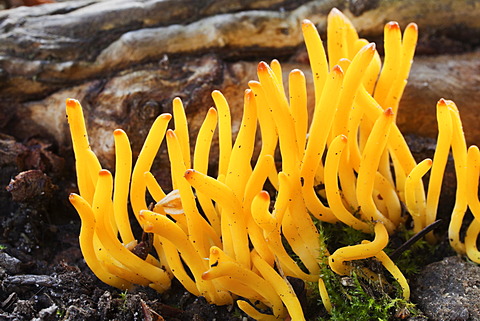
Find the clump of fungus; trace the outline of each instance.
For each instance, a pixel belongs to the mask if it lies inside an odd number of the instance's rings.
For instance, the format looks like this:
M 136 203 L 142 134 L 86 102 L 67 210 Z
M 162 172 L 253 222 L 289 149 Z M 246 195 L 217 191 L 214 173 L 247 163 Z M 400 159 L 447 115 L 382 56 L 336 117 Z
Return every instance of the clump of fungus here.
M 258 320 L 305 319 L 301 305 L 287 278 L 292 277 L 317 283 L 327 312 L 333 309 L 319 264 L 327 259 L 331 269 L 341 275 L 349 275 L 355 267 L 352 261 L 370 258 L 379 261 L 400 284 L 405 300 L 409 299 L 408 283 L 398 268 L 383 251 L 392 233 L 407 220 L 400 205 L 404 203 L 413 221 L 413 229 L 416 233 L 434 221 L 446 160 L 451 147 L 454 157 L 458 183 L 457 198 L 449 231 L 452 247 L 478 263 L 480 258 L 476 243 L 480 229 L 480 203 L 477 196 L 480 153 L 475 145 L 467 151 L 458 111 L 453 102 L 441 99 L 436 106 L 439 128 L 438 146 L 434 157 L 417 164 L 395 122 L 399 101 L 406 84 L 417 39 L 417 25 L 409 24 L 402 35 L 399 25 L 392 21 L 385 26 L 385 57 L 383 66 L 374 44 L 359 38 L 352 24 L 340 11 L 333 9 L 328 17 L 328 60 L 316 28 L 309 20 L 303 21 L 302 27 L 314 79 L 315 108 L 312 119 L 308 120 L 305 75 L 298 69 L 289 74 L 288 95 L 284 91 L 281 64 L 275 60 L 270 65 L 261 61 L 258 66 L 258 81 L 251 81 L 245 93 L 242 123 L 233 145 L 229 105 L 219 90 L 212 93 L 216 108 L 210 108 L 198 133 L 192 159 L 187 120 L 181 100 L 177 98 L 173 101 L 174 130 L 167 129 L 172 116 L 163 113 L 154 122 L 132 170 L 132 154 L 127 135 L 120 129 L 114 131 L 116 154 L 115 177 L 103 168 L 90 148 L 80 103 L 70 98 L 66 104 L 76 162 L 79 195 L 73 193 L 69 198 L 82 219 L 80 245 L 87 264 L 102 281 L 120 289 L 129 289 L 135 284 L 149 286 L 160 292 L 167 290 L 174 276 L 190 292 L 218 305 L 237 303 L 244 312 Z M 340 248 L 330 254 L 313 220 L 329 223 L 342 223 L 373 236 L 373 240 Z M 150 171 L 164 137 L 167 143 L 173 190 L 166 194 Z M 141 258 L 129 250 L 137 244 L 128 220 L 128 197 L 135 217 L 146 233 L 153 233 L 153 247 L 156 253 Z M 213 134 L 218 125 L 219 156 L 216 178 L 206 174 L 211 171 L 209 157 Z M 468 205 L 475 217 L 468 230 L 463 244 L 458 234 Z M 257 127 L 261 133 L 261 150 L 257 160 L 252 163 Z M 265 188 L 267 181 L 276 189 L 276 197 L 272 200 Z M 431 169 L 427 195 L 421 178 Z M 281 168 L 276 168 L 273 155 L 280 150 Z M 157 203 L 149 208 L 146 203 L 147 191 Z M 291 258 L 292 251 L 299 259 Z

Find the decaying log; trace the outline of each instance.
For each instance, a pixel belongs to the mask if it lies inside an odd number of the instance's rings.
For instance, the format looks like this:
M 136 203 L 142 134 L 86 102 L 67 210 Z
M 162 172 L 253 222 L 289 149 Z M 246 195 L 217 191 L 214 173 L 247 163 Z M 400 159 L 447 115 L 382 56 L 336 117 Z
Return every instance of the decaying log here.
M 411 20 L 419 24 L 420 38 L 414 64 L 398 118 L 402 130 L 435 137 L 436 133 L 435 104 L 439 98 L 455 99 L 461 110 L 469 142 L 479 144 L 480 138 L 476 109 L 480 100 L 480 56 L 476 49 L 480 40 L 480 6 L 478 1 L 439 0 L 430 2 L 427 10 L 423 1 L 358 0 L 354 1 L 224 0 L 219 1 L 157 0 L 142 1 L 122 0 L 79 0 L 0 11 L 0 131 L 22 140 L 35 136 L 47 138 L 58 145 L 63 152 L 69 149 L 69 134 L 64 111 L 64 102 L 67 97 L 78 98 L 84 106 L 92 144 L 106 167 L 113 167 L 113 129 L 121 127 L 128 132 L 136 153 L 154 118 L 161 113 L 171 111 L 171 100 L 178 95 L 183 99 L 194 133 L 211 105 L 210 92 L 218 88 L 227 96 L 234 114 L 234 129 L 240 120 L 243 93 L 248 80 L 255 79 L 256 62 L 278 57 L 286 70 L 300 68 L 310 77 L 301 36 L 301 19 L 308 18 L 316 24 L 325 40 L 326 17 L 331 8 L 338 7 L 350 18 L 361 36 L 377 42 L 380 52 L 384 24 L 392 19 L 398 21 L 403 29 Z

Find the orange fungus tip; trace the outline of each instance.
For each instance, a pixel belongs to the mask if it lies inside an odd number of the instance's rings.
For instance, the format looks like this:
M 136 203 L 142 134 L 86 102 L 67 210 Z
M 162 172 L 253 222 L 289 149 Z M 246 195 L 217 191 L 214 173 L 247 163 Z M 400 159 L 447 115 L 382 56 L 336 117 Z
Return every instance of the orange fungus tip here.
M 168 129 L 166 133 L 167 137 L 175 137 L 175 134 L 173 130 L 172 129 Z
M 348 141 L 347 136 L 343 135 L 341 135 L 341 138 L 340 138 L 343 143 L 346 143 Z
M 267 191 L 262 190 L 259 194 L 259 198 L 260 197 L 264 200 L 268 200 L 270 199 L 269 194 Z
M 387 23 L 387 29 L 392 30 L 400 29 L 400 27 L 398 23 L 394 21 L 390 21 L 392 22 Z
M 195 171 L 193 169 L 189 169 L 184 173 L 184 177 L 187 178 L 191 176 Z
M 336 74 L 343 74 L 343 70 L 339 65 L 336 65 L 332 68 L 332 72 Z
M 391 108 L 387 108 L 384 113 L 387 117 L 390 117 L 394 115 L 393 109 Z
M 266 62 L 262 61 L 258 64 L 258 71 L 261 72 L 266 72 L 268 70 L 268 66 Z
M 415 23 L 409 23 L 406 28 L 407 29 L 419 30 L 418 29 L 418 25 Z
M 103 169 L 101 171 L 100 169 L 99 175 L 102 176 L 106 176 L 110 175 L 110 172 L 108 170 L 104 169 Z
M 168 113 L 163 113 L 165 114 L 162 114 L 158 117 L 161 117 L 163 119 L 170 120 L 172 117 L 172 115 Z
M 120 129 L 116 129 L 115 131 L 114 129 L 114 135 L 118 136 L 122 134 L 123 132 L 124 131 Z
M 66 101 L 66 106 L 70 108 L 74 108 L 75 107 L 78 105 L 78 101 L 76 100 L 71 98 L 67 98 Z

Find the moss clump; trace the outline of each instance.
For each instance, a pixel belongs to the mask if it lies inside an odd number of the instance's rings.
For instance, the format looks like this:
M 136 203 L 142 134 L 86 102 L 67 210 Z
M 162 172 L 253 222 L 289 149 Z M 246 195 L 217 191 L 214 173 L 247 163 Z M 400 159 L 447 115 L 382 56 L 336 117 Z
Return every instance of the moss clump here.
M 321 265 L 322 276 L 329 294 L 333 309 L 330 314 L 325 314 L 316 320 L 355 320 L 364 321 L 401 319 L 409 315 L 419 314 L 413 303 L 405 300 L 401 297 L 401 288 L 397 282 L 393 280 L 377 261 L 370 259 L 355 261 L 355 268 L 350 276 L 343 277 L 336 274 L 331 270 L 326 259 Z M 347 226 L 320 223 L 317 225 L 322 236 L 329 245 L 343 246 L 345 244 L 357 244 L 369 236 Z M 414 274 L 421 267 L 422 260 L 406 256 L 411 255 L 422 257 L 414 254 L 418 251 L 428 249 L 426 241 L 421 241 L 408 250 L 399 259 L 400 268 Z M 318 290 L 314 284 L 309 284 L 311 297 L 315 296 L 319 297 Z M 406 233 L 402 233 L 401 238 L 409 237 Z M 318 298 L 320 307 L 321 302 Z

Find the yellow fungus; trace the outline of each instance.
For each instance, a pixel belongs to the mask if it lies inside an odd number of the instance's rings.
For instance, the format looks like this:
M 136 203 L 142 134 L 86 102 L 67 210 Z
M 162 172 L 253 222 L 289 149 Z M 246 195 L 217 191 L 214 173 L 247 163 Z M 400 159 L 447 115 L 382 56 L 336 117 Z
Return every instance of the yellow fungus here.
M 149 171 L 153 163 L 155 157 L 161 144 L 167 128 L 167 126 L 171 118 L 171 114 L 162 114 L 156 118 L 145 140 L 145 142 L 135 164 L 132 174 L 130 190 L 130 200 L 134 215 L 138 218 L 139 211 L 147 209 L 145 198 L 146 184 L 144 178 L 144 173 Z
M 425 208 L 426 207 L 425 200 L 421 200 L 417 199 L 416 192 L 422 178 L 430 169 L 432 165 L 432 159 L 426 159 L 421 162 L 411 171 L 406 179 L 405 186 L 405 192 L 406 206 L 409 212 L 412 217 L 414 223 L 414 227 L 413 231 L 416 233 L 420 232 L 425 226 Z
M 480 154 L 475 146 L 468 153 L 457 107 L 451 101 L 441 100 L 436 104 L 439 127 L 438 148 L 432 161 L 428 159 L 417 165 L 395 121 L 399 101 L 405 87 L 419 33 L 415 24 L 409 24 L 402 35 L 397 22 L 385 25 L 385 58 L 383 66 L 374 44 L 359 38 L 351 22 L 336 8 L 328 16 L 327 42 L 329 62 L 317 30 L 309 20 L 303 20 L 302 28 L 313 74 L 315 104 L 310 125 L 308 117 L 306 79 L 301 70 L 293 70 L 288 76 L 288 93 L 285 92 L 282 67 L 278 60 L 259 63 L 257 71 L 259 81 L 250 81 L 244 96 L 243 116 L 236 139 L 232 140 L 232 123 L 229 105 L 222 93 L 214 91 L 212 95 L 216 108 L 210 108 L 200 128 L 191 157 L 191 142 L 185 110 L 179 97 L 173 100 L 174 130 L 167 130 L 171 114 L 162 114 L 155 119 L 132 171 L 132 153 L 127 135 L 121 130 L 115 130 L 115 179 L 102 166 L 89 145 L 82 109 L 78 101 L 69 98 L 66 103 L 76 162 L 77 178 L 80 195 L 72 194 L 69 198 L 82 219 L 80 243 L 87 264 L 102 281 L 122 289 L 131 288 L 135 284 L 152 287 L 161 292 L 168 288 L 172 277 L 176 277 L 191 294 L 204 296 L 208 302 L 221 305 L 233 303 L 237 295 L 244 299 L 237 301 L 241 309 L 256 320 L 304 319 L 302 308 L 286 277 L 291 276 L 318 283 L 321 297 L 327 312 L 333 309 L 319 268 L 328 256 L 329 268 L 343 276 L 353 271 L 350 261 L 371 258 L 379 260 L 402 286 L 404 299 L 409 300 L 408 284 L 400 271 L 383 251 L 392 232 L 408 219 L 402 213 L 400 203 L 404 202 L 414 223 L 414 231 L 420 231 L 435 218 L 445 164 L 451 145 L 457 177 L 457 197 L 449 232 L 452 245 L 458 253 L 466 252 L 473 261 L 480 262 L 480 255 L 476 244 L 480 230 L 480 203 L 477 196 Z M 336 249 L 331 256 L 315 225 L 312 216 L 326 224 L 340 222 L 374 236 L 374 241 Z M 158 256 L 148 255 L 145 260 L 129 251 L 137 242 L 128 221 L 128 192 L 132 209 L 144 232 L 153 234 L 153 244 Z M 166 194 L 152 174 L 151 167 L 165 137 L 167 144 L 173 190 Z M 458 236 L 467 204 L 476 218 L 467 229 L 464 244 Z M 210 164 L 210 150 L 217 125 L 219 145 L 218 168 Z M 257 160 L 253 160 L 258 126 L 261 132 L 260 153 Z M 431 167 L 430 180 L 426 198 L 422 178 Z M 269 189 L 267 177 L 277 192 L 273 200 L 264 189 Z M 146 206 L 147 190 L 156 202 L 155 206 Z M 285 242 L 298 257 L 299 264 L 288 253 Z M 363 268 L 363 273 L 374 279 L 373 272 Z M 272 314 L 261 312 L 256 308 L 271 309 Z M 280 166 L 276 166 L 274 155 L 279 155 Z
M 389 239 L 387 230 L 383 223 L 377 222 L 374 227 L 375 233 L 375 239 L 371 242 L 367 244 L 361 244 L 343 247 L 337 250 L 328 258 L 331 269 L 338 274 L 343 275 L 349 275 L 351 268 L 345 263 L 349 261 L 363 259 L 375 256 L 387 245 Z
M 338 169 L 343 151 L 347 143 L 347 139 L 345 135 L 340 135 L 333 140 L 328 151 L 325 164 L 325 187 L 327 194 L 327 199 L 329 200 L 329 204 L 336 217 L 342 222 L 358 230 L 360 230 L 366 233 L 370 233 L 372 229 L 367 223 L 360 220 L 353 215 L 350 211 L 345 208 L 341 195 L 341 192 L 338 185 Z
M 384 149 L 388 139 L 391 126 L 393 119 L 393 113 L 391 109 L 387 109 L 378 119 L 375 124 L 369 137 L 363 152 L 357 180 L 357 199 L 359 203 L 362 216 L 365 220 L 378 220 L 384 223 L 389 233 L 392 233 L 395 227 L 391 221 L 377 209 L 372 198 L 375 176 L 380 160 L 381 153 Z
M 70 201 L 81 217 L 82 223 L 79 238 L 80 247 L 84 258 L 89 267 L 101 281 L 114 287 L 124 290 L 132 288 L 132 284 L 129 282 L 107 271 L 106 269 L 97 258 L 95 253 L 93 241 L 95 229 L 95 220 L 93 212 L 90 206 L 86 200 L 77 194 L 71 194 L 69 198 Z
M 437 104 L 437 118 L 439 130 L 437 141 L 437 145 L 433 159 L 433 162 L 428 187 L 425 219 L 425 225 L 428 226 L 435 220 L 437 211 L 441 188 L 443 179 L 443 175 L 445 168 L 452 139 L 452 122 L 451 115 L 448 109 L 447 103 L 444 99 L 440 99 Z M 429 241 L 434 242 L 434 237 L 431 232 L 428 236 Z

